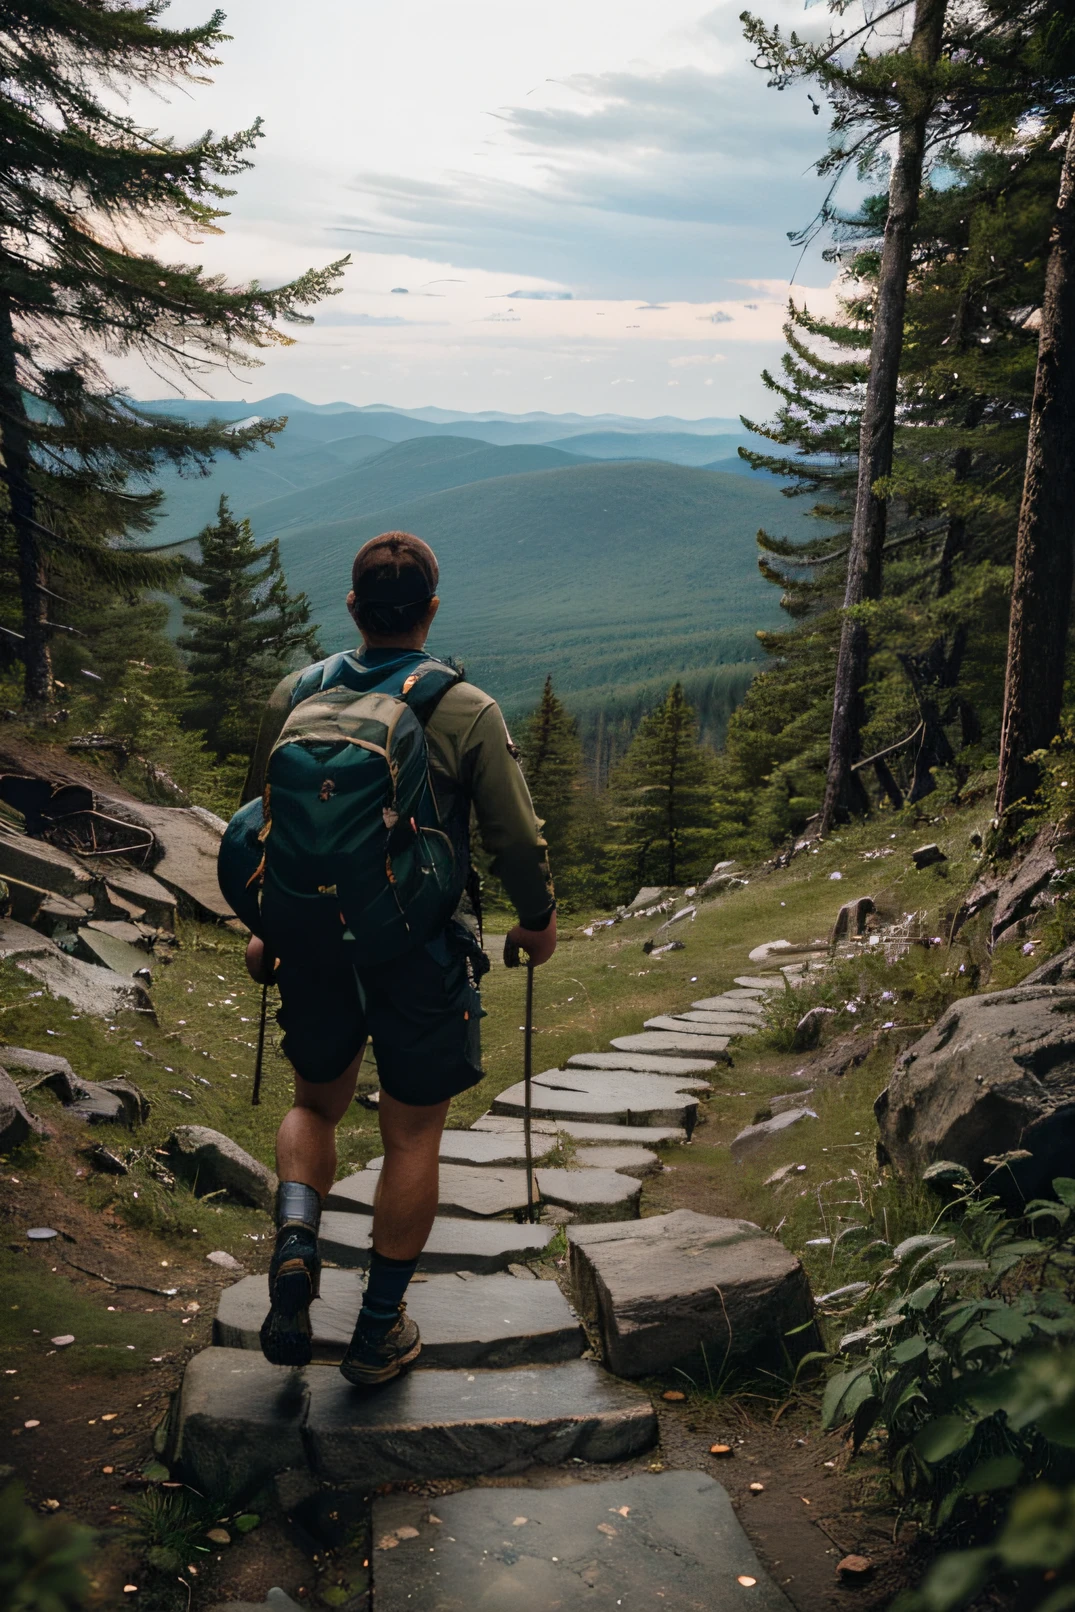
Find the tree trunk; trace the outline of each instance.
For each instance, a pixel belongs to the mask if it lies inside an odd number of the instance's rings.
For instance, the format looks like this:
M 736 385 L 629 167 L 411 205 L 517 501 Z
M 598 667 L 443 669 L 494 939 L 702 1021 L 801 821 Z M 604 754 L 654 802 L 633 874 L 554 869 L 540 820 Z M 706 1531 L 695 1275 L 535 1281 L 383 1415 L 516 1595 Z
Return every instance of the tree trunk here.
M 913 231 L 917 217 L 930 104 L 928 97 L 916 94 L 907 111 L 891 175 L 888 209 L 876 295 L 868 381 L 860 435 L 858 478 L 844 602 L 845 611 L 880 596 L 883 546 L 886 533 L 886 501 L 873 490 L 891 471 L 897 395 Z M 835 681 L 828 771 L 820 824 L 822 835 L 830 830 L 839 810 L 848 808 L 857 778 L 850 770 L 858 752 L 863 717 L 861 692 L 868 666 L 869 642 L 865 625 L 844 614 Z M 931 69 L 939 59 L 947 0 L 916 0 L 910 55 L 923 69 Z
M 29 426 L 17 371 L 15 338 L 9 297 L 0 296 L 0 438 L 9 505 L 9 516 L 14 532 L 22 609 L 25 697 L 30 705 L 46 704 L 53 696 L 45 574 L 39 534 L 35 521 L 35 502 L 31 482 L 31 462 Z
M 1075 414 L 1075 119 L 1067 136 L 1056 214 L 1050 240 L 1022 504 L 1019 519 L 1012 596 L 996 808 L 998 819 L 1016 801 L 1031 793 L 1039 780 L 1035 766 L 1026 759 L 1033 752 L 1048 746 L 1057 731 L 1061 709 L 1073 575 L 1073 543 L 1075 539 L 1075 444 L 1071 432 Z

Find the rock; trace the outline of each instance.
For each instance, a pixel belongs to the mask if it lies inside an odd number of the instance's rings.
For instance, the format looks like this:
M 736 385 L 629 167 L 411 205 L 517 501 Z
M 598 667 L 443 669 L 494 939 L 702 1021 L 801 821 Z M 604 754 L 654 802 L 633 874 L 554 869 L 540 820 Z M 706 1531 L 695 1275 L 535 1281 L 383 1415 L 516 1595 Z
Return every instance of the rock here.
M 704 883 L 702 888 L 716 894 L 722 894 L 727 893 L 735 889 L 747 886 L 749 881 L 727 872 L 712 874 Z
M 683 908 L 675 913 L 659 927 L 657 934 L 659 935 L 670 927 L 687 919 L 693 920 L 696 915 L 696 907 L 692 905 Z
M 862 1581 L 871 1576 L 874 1570 L 874 1562 L 864 1555 L 852 1554 L 844 1557 L 837 1565 L 837 1576 L 844 1581 Z
M 875 912 L 876 908 L 872 897 L 865 896 L 844 904 L 840 909 L 829 937 L 829 945 L 834 945 L 851 936 L 860 936 L 866 934 L 867 916 Z
M 447 1163 L 498 1168 L 520 1164 L 525 1161 L 525 1146 L 522 1133 L 495 1133 L 471 1131 L 445 1131 L 442 1136 L 439 1159 Z M 533 1137 L 533 1156 L 536 1161 L 556 1148 L 555 1135 L 538 1134 Z M 379 1167 L 380 1161 L 374 1158 L 370 1167 Z
M 152 955 L 152 942 L 145 926 L 129 919 L 97 919 L 85 924 L 84 928 L 97 934 L 106 936 L 113 940 L 120 941 L 142 952 L 144 963 L 147 955 Z
M 687 1075 L 681 1084 L 672 1077 L 571 1069 L 546 1071 L 535 1077 L 532 1088 L 532 1111 L 535 1116 L 557 1120 L 594 1121 L 651 1126 L 678 1126 L 690 1132 L 697 1116 L 697 1098 L 690 1093 L 709 1084 Z M 526 1090 L 521 1082 L 501 1093 L 493 1102 L 492 1113 L 519 1117 L 523 1114 Z
M 113 1077 L 98 1083 L 83 1083 L 90 1086 L 97 1085 L 101 1091 L 118 1097 L 124 1109 L 125 1121 L 131 1128 L 145 1123 L 150 1114 L 151 1106 L 144 1094 L 133 1082 L 123 1077 Z
M 663 894 L 663 887 L 642 887 L 625 911 L 632 914 L 636 909 L 650 906 L 659 900 Z
M 756 1612 L 790 1612 L 790 1605 L 760 1565 L 722 1486 L 698 1472 L 672 1471 L 554 1487 L 482 1487 L 428 1499 L 414 1494 L 393 1494 L 374 1500 L 373 1540 L 396 1537 L 401 1543 L 374 1556 L 377 1612 L 470 1608 L 493 1612 L 529 1608 L 536 1612 L 598 1612 L 621 1605 L 689 1612 L 730 1608 L 749 1595 Z M 749 1577 L 755 1585 L 748 1592 L 737 1587 L 736 1578 Z
M 165 1145 L 170 1163 L 176 1174 L 191 1183 L 199 1196 L 222 1189 L 238 1201 L 271 1213 L 278 1183 L 275 1174 L 222 1133 L 203 1126 L 191 1125 L 176 1128 Z
M 419 1261 L 419 1271 L 431 1273 L 465 1271 L 483 1275 L 505 1270 L 509 1264 L 542 1258 L 553 1235 L 550 1227 L 501 1221 L 436 1218 Z M 349 1211 L 325 1211 L 321 1220 L 320 1245 L 324 1257 L 345 1268 L 364 1268 L 368 1263 L 373 1217 Z
M 793 1035 L 792 1051 L 812 1050 L 818 1046 L 825 1018 L 832 1015 L 834 1010 L 823 1006 L 815 1006 L 807 1011 L 798 1022 Z
M 775 1113 L 772 1118 L 747 1127 L 736 1136 L 730 1145 L 732 1156 L 738 1161 L 756 1151 L 770 1141 L 804 1121 L 817 1119 L 816 1113 L 804 1107 L 795 1107 Z
M 537 1119 L 532 1124 L 533 1135 L 543 1134 L 556 1135 L 561 1133 L 579 1143 L 608 1143 L 617 1147 L 635 1143 L 647 1147 L 657 1147 L 685 1142 L 688 1136 L 682 1126 L 651 1127 Z M 518 1116 L 501 1116 L 488 1112 L 473 1123 L 476 1132 L 522 1135 L 523 1123 Z
M 571 1226 L 567 1233 L 574 1290 L 580 1312 L 601 1337 L 603 1357 L 609 1369 L 629 1378 L 673 1369 L 705 1368 L 700 1354 L 704 1346 L 710 1370 L 716 1372 L 724 1358 L 757 1362 L 799 1355 L 816 1346 L 810 1328 L 791 1336 L 785 1335 L 812 1318 L 812 1300 L 802 1264 L 773 1237 L 746 1221 L 715 1218 L 680 1209 L 670 1214 L 600 1226 Z
M 168 932 L 174 932 L 176 920 L 176 898 L 173 892 L 148 873 L 124 863 L 111 862 L 105 871 L 106 891 L 115 909 L 115 916 L 144 918 L 149 923 Z
M 693 1011 L 720 1013 L 729 1011 L 738 1016 L 747 1016 L 760 1021 L 764 1019 L 765 1009 L 764 1002 L 758 999 L 762 993 L 741 989 L 726 992 L 720 995 L 703 998 L 691 1004 Z
M 4 1068 L 0 1067 L 0 1155 L 21 1146 L 35 1129 L 33 1121 L 26 1108 L 18 1088 Z
M 178 808 L 140 804 L 138 808 L 139 817 L 151 828 L 163 853 L 152 869 L 154 879 L 179 895 L 181 902 L 194 916 L 212 921 L 232 917 L 231 910 L 221 893 L 217 880 L 217 859 L 223 827 L 213 814 L 194 808 Z
M 131 1010 L 153 1015 L 150 999 L 141 985 L 104 969 L 68 956 L 49 938 L 10 920 L 0 920 L 0 960 L 13 959 L 18 967 L 41 982 L 51 994 L 68 1000 L 81 1012 L 111 1019 L 121 1012 Z
M 749 960 L 753 962 L 765 962 L 771 954 L 796 950 L 788 940 L 781 939 L 758 945 L 749 952 Z
M 947 856 L 935 842 L 931 842 L 918 848 L 911 853 L 915 868 L 921 870 L 930 866 L 947 860 Z
M 753 991 L 757 990 L 764 993 L 781 992 L 786 988 L 782 976 L 768 975 L 752 975 L 736 976 L 734 982 L 737 987 Z
M 678 1028 L 687 1025 L 696 1025 L 703 1033 L 735 1035 L 755 1033 L 761 1026 L 763 1021 L 759 1015 L 724 1011 L 690 1009 L 683 1013 L 646 1021 L 646 1028 L 667 1028 L 670 1023 Z
M 802 1107 L 806 1098 L 812 1095 L 813 1087 L 791 1093 L 779 1095 L 772 1098 L 768 1105 L 772 1114 L 778 1114 L 790 1109 Z
M 442 1216 L 487 1219 L 506 1215 L 525 1214 L 527 1201 L 525 1170 L 450 1164 L 441 1164 L 439 1174 L 440 1179 L 438 1213 Z M 375 1193 L 380 1179 L 380 1158 L 365 1169 L 336 1182 L 324 1201 L 327 1209 L 347 1211 L 372 1211 Z
M 655 1442 L 656 1420 L 648 1395 L 632 1385 L 616 1381 L 591 1362 L 579 1360 L 533 1368 L 464 1371 L 416 1370 L 371 1393 L 358 1392 L 336 1372 L 315 1366 L 303 1373 L 269 1365 L 258 1352 L 212 1347 L 193 1357 L 186 1369 L 180 1398 L 174 1465 L 200 1491 L 236 1496 L 248 1495 L 283 1469 L 309 1467 L 322 1482 L 350 1483 L 359 1472 L 365 1489 L 397 1481 L 420 1482 L 560 1463 L 576 1455 L 583 1461 L 629 1459 Z
M 660 1169 L 661 1165 L 657 1154 L 649 1148 L 638 1146 L 580 1146 L 576 1156 L 577 1163 L 588 1168 L 617 1172 L 622 1175 L 632 1176 L 640 1180 L 647 1175 Z
M 614 1038 L 611 1043 L 612 1047 L 620 1052 L 668 1055 L 687 1058 L 706 1056 L 724 1062 L 731 1062 L 726 1053 L 728 1038 L 709 1035 L 694 1035 L 684 1030 L 675 1032 L 661 1031 L 645 1031 L 641 1033 Z
M 688 1060 L 654 1055 L 650 1056 L 615 1052 L 573 1054 L 567 1061 L 567 1069 L 596 1069 L 623 1071 L 645 1074 L 662 1074 L 677 1077 L 687 1074 L 705 1075 L 717 1068 L 713 1059 Z
M 870 1054 L 885 1038 L 886 1032 L 878 1031 L 852 1031 L 841 1034 L 790 1076 L 811 1082 L 840 1078 L 863 1063 Z
M 77 931 L 77 955 L 84 961 L 111 969 L 119 975 L 132 978 L 137 974 L 141 978 L 148 965 L 146 952 L 91 925 L 86 925 Z
M 236 1272 L 242 1271 L 243 1265 L 229 1253 L 222 1250 L 216 1250 L 209 1253 L 206 1257 L 208 1261 L 225 1270 Z
M 1020 982 L 1020 988 L 1041 984 L 1055 985 L 1060 984 L 1075 985 L 1075 944 L 1053 955 L 1040 964 Z M 2 1061 L 2 1049 L 0 1049 L 0 1061 Z
M 956 933 L 968 921 L 993 904 L 994 909 L 990 922 L 990 947 L 1016 937 L 1025 926 L 1023 922 L 1038 910 L 1053 905 L 1055 898 L 1049 888 L 1058 869 L 1055 852 L 1056 828 L 1049 826 L 1038 834 L 1027 850 L 1002 879 L 995 876 L 980 880 L 963 900 L 953 920 L 952 933 Z
M 543 1202 L 571 1210 L 575 1220 L 589 1223 L 638 1219 L 642 1181 L 607 1169 L 583 1167 L 579 1168 L 539 1168 L 536 1173 L 538 1189 Z
M 0 1047 L 0 1064 L 26 1072 L 31 1078 L 21 1081 L 21 1088 L 26 1095 L 45 1086 L 72 1114 L 91 1123 L 123 1123 L 131 1127 L 145 1122 L 150 1110 L 149 1103 L 134 1084 L 120 1076 L 104 1082 L 86 1081 L 76 1074 L 67 1060 L 56 1054 L 11 1047 Z
M 643 952 L 652 957 L 659 957 L 675 951 L 686 949 L 683 941 L 676 939 L 656 947 L 650 939 L 643 944 Z
M 671 1015 L 659 1015 L 644 1021 L 644 1028 L 648 1031 L 666 1032 L 676 1035 L 698 1036 L 704 1038 L 724 1033 L 713 1028 L 711 1023 L 700 1023 L 693 1019 L 684 1017 L 675 1017 Z
M 656 1419 L 647 1393 L 611 1377 L 592 1362 L 579 1360 L 561 1364 L 504 1371 L 477 1370 L 466 1374 L 436 1370 L 415 1371 L 370 1395 L 357 1394 L 337 1373 L 310 1370 L 310 1411 L 304 1431 L 313 1468 L 328 1482 L 352 1481 L 356 1470 L 362 1473 L 364 1485 L 465 1477 L 535 1465 L 558 1465 L 576 1456 L 583 1461 L 622 1461 L 650 1447 L 656 1439 Z
M 34 1227 L 27 1230 L 26 1235 L 28 1239 L 36 1241 L 48 1241 L 56 1238 L 59 1234 L 55 1229 L 48 1227 Z
M 124 1176 L 130 1173 L 127 1163 L 101 1143 L 95 1143 L 81 1150 L 83 1156 L 87 1158 L 94 1168 L 104 1173 L 120 1176 Z
M 473 1369 L 478 1366 L 496 1368 L 553 1363 L 580 1357 L 586 1341 L 556 1282 L 518 1280 L 510 1274 L 473 1276 L 465 1283 L 454 1273 L 431 1276 L 407 1289 L 408 1311 L 421 1328 L 422 1351 L 415 1368 Z M 351 1338 L 362 1300 L 363 1279 L 360 1271 L 327 1268 L 322 1271 L 320 1297 L 310 1306 L 315 1361 L 338 1364 Z M 247 1277 L 222 1292 L 213 1325 L 213 1345 L 260 1351 L 258 1332 L 268 1309 L 268 1278 L 263 1275 Z
M 77 858 L 42 839 L 34 838 L 0 824 L 0 876 L 32 885 L 70 899 L 81 898 L 91 909 L 94 902 L 94 879 Z
M 882 1144 L 895 1166 L 917 1178 L 930 1163 L 947 1159 L 964 1165 L 978 1181 L 990 1177 L 990 1190 L 1013 1203 L 1048 1193 L 1053 1177 L 1070 1174 L 1075 1138 L 1075 990 L 1068 986 L 1033 985 L 959 1000 L 899 1058 L 889 1085 L 875 1103 Z M 997 1169 L 985 1161 L 1024 1148 L 1031 1156 Z

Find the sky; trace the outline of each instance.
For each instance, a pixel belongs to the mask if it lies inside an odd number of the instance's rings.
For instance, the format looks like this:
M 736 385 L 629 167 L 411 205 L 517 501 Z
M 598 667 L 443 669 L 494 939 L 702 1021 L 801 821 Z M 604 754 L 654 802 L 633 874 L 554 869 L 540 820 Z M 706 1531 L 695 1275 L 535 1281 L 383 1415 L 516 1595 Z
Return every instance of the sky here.
M 539 6 L 509 7 L 494 0 L 315 0 L 225 0 L 229 33 L 213 83 L 133 98 L 130 109 L 146 124 L 182 138 L 265 120 L 253 169 L 239 179 L 222 235 L 193 244 L 166 237 L 154 247 L 168 261 L 195 261 L 232 279 L 275 283 L 349 253 L 341 288 L 290 348 L 270 352 L 262 369 L 207 376 L 208 395 L 230 399 L 290 391 L 313 401 L 480 410 L 764 417 L 770 406 L 759 372 L 778 363 L 788 291 L 820 312 L 834 305 L 833 272 L 816 251 L 802 259 L 787 235 L 811 221 L 825 189 L 810 167 L 826 146 L 827 118 L 815 115 L 805 88 L 774 91 L 751 62 L 738 18 L 744 0 L 715 5 L 686 0 L 543 0 Z M 800 30 L 829 23 L 826 7 L 804 17 L 802 0 L 755 0 L 765 18 Z M 168 395 L 160 380 L 128 362 L 113 371 L 139 398 Z M 168 26 L 205 20 L 208 5 L 172 0 Z

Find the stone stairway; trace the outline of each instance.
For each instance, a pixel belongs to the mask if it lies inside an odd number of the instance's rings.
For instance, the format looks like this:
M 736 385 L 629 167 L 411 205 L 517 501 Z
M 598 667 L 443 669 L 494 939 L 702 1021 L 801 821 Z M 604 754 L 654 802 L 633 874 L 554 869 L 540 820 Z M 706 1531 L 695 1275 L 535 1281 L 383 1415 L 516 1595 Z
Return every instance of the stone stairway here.
M 765 1315 L 749 1332 L 786 1331 L 809 1315 L 809 1289 L 796 1259 L 756 1228 L 686 1212 L 638 1221 L 641 1186 L 666 1144 L 688 1140 L 730 1038 L 758 1028 L 764 991 L 784 987 L 781 976 L 758 976 L 613 1042 L 610 1052 L 581 1054 L 533 1079 L 535 1185 L 545 1223 L 527 1224 L 521 1085 L 503 1092 L 469 1132 L 447 1132 L 441 1148 L 441 1204 L 407 1302 L 422 1331 L 423 1351 L 411 1372 L 374 1393 L 355 1390 L 331 1368 L 342 1356 L 359 1310 L 381 1159 L 335 1184 L 322 1215 L 323 1293 L 312 1309 L 315 1361 L 304 1372 L 272 1367 L 259 1354 L 258 1331 L 267 1307 L 267 1277 L 245 1277 L 222 1294 L 211 1345 L 188 1364 L 172 1431 L 169 1459 L 195 1488 L 244 1498 L 286 1470 L 308 1483 L 372 1489 L 393 1482 L 470 1478 L 566 1463 L 624 1462 L 653 1447 L 659 1428 L 649 1392 L 598 1365 L 577 1316 L 557 1283 L 533 1272 L 564 1221 L 571 1237 L 571 1270 L 599 1351 L 625 1374 L 664 1369 L 722 1319 L 706 1312 L 705 1293 L 718 1289 L 729 1311 Z M 719 1485 L 700 1473 L 667 1473 L 564 1489 L 481 1489 L 437 1501 L 437 1515 L 412 1495 L 377 1501 L 373 1536 L 389 1538 L 372 1562 L 375 1612 L 480 1604 L 495 1612 L 523 1606 L 618 1604 L 611 1588 L 644 1592 L 682 1608 L 711 1607 L 761 1586 L 753 1601 L 774 1609 L 787 1603 L 763 1575 Z M 581 1528 L 595 1561 L 578 1577 L 568 1537 Z M 690 1272 L 692 1295 L 659 1292 L 662 1272 Z M 617 1294 L 639 1269 L 655 1292 Z M 700 1531 L 686 1550 L 681 1518 L 693 1515 Z M 717 1594 L 709 1583 L 717 1561 L 728 1590 Z

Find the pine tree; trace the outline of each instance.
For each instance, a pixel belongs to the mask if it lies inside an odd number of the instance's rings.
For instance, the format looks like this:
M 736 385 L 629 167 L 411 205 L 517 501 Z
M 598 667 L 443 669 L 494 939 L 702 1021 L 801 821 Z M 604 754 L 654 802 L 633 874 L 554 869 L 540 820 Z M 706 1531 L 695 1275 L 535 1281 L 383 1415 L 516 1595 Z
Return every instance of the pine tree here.
M 189 658 L 190 721 L 205 732 L 207 742 L 219 756 L 248 753 L 255 739 L 264 701 L 280 677 L 295 666 L 320 658 L 316 626 L 310 626 L 310 606 L 306 594 L 289 595 L 276 541 L 257 546 L 248 520 L 235 520 L 225 497 L 221 497 L 216 522 L 199 533 L 200 560 L 187 563 L 187 573 L 197 588 L 184 593 L 184 624 L 189 631 L 176 642 Z
M 577 813 L 577 798 L 582 752 L 576 723 L 553 691 L 550 675 L 546 679 L 540 703 L 523 724 L 519 734 L 519 746 L 522 765 L 538 815 L 545 823 L 544 831 L 558 885 L 562 886 L 573 862 L 573 830 Z
M 627 753 L 610 780 L 610 806 L 614 838 L 609 857 L 620 896 L 627 900 L 642 884 L 674 885 L 702 875 L 711 864 L 715 843 L 712 756 L 698 743 L 694 713 L 677 681 L 660 705 L 644 719 Z
M 145 248 L 146 236 L 171 231 L 189 239 L 218 230 L 226 179 L 245 170 L 261 124 L 227 137 L 205 135 L 186 146 L 139 125 L 121 109 L 128 88 L 203 81 L 224 34 L 222 12 L 193 29 L 162 28 L 163 0 L 16 0 L 5 6 L 0 39 L 0 111 L 5 132 L 0 190 L 0 415 L 6 507 L 0 513 L 4 568 L 18 576 L 22 631 L 6 630 L 23 657 L 27 701 L 46 702 L 52 695 L 51 647 L 57 579 L 94 578 L 120 588 L 163 584 L 175 575 L 175 561 L 123 540 L 151 528 L 160 493 L 142 489 L 160 463 L 202 470 L 217 452 L 241 453 L 269 438 L 282 422 L 263 421 L 239 431 L 218 421 L 199 424 L 139 412 L 110 382 L 101 364 L 108 355 L 139 355 L 153 369 L 189 379 L 221 368 L 255 364 L 257 349 L 289 340 L 275 322 L 308 320 L 300 310 L 331 292 L 346 259 L 278 288 L 235 287 L 195 266 L 164 261 Z

